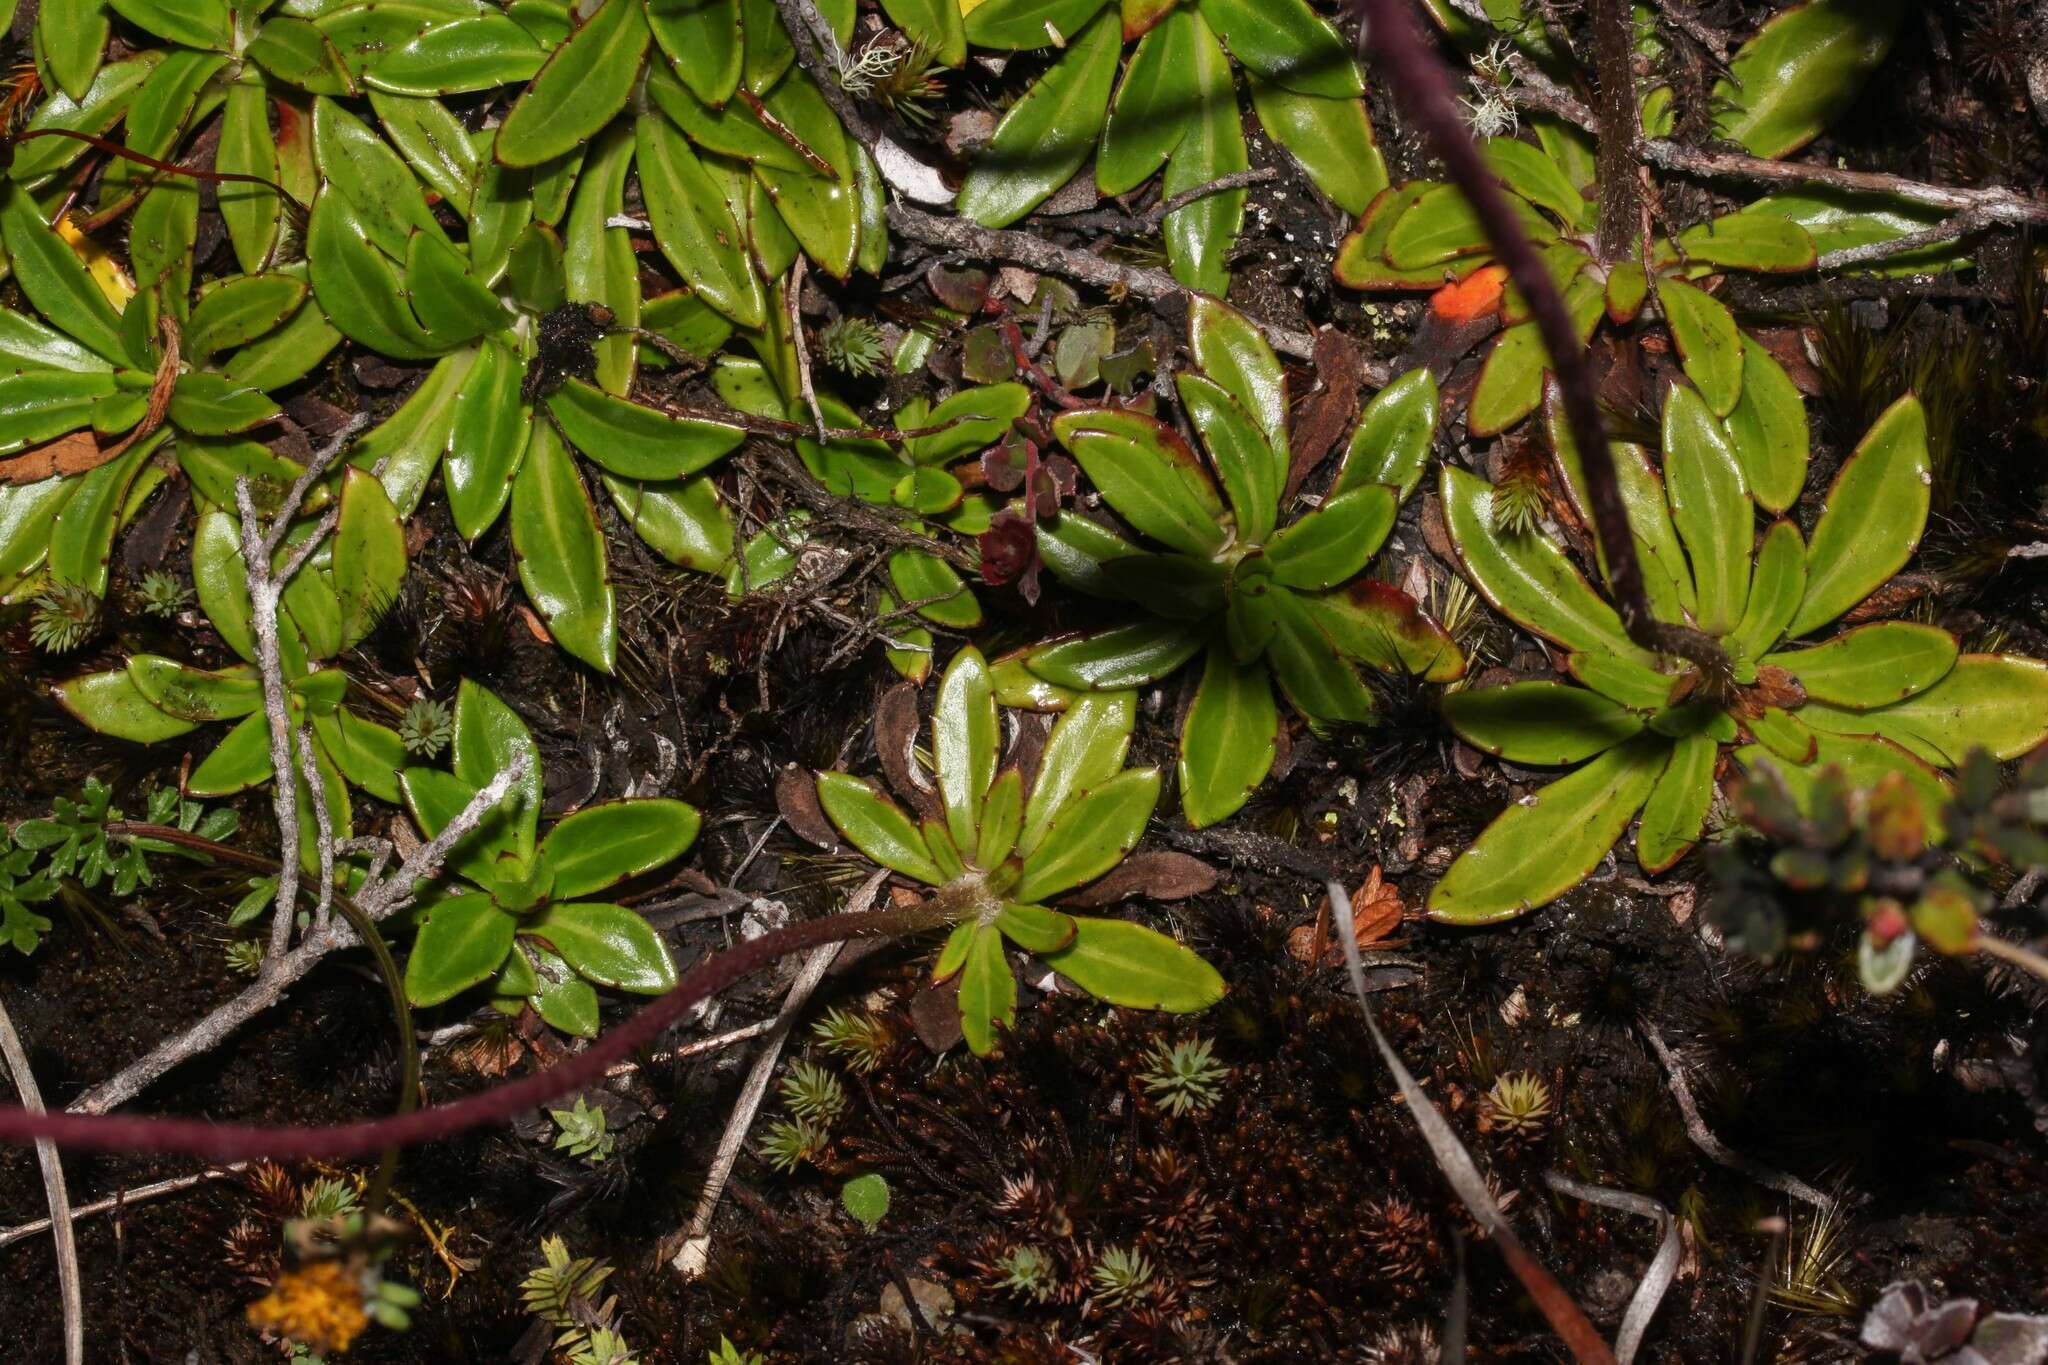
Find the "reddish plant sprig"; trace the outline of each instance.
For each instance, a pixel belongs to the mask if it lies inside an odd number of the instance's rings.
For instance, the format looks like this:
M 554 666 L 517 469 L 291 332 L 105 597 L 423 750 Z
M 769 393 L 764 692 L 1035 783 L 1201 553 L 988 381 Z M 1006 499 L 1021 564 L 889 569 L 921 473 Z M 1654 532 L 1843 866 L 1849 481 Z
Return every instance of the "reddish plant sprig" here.
M 220 1163 L 257 1158 L 336 1160 L 442 1138 L 501 1120 L 599 1081 L 610 1066 L 650 1043 L 694 1006 L 789 954 L 858 937 L 897 938 L 941 926 L 952 911 L 931 901 L 909 909 L 837 915 L 780 929 L 708 958 L 683 975 L 675 987 L 574 1056 L 522 1078 L 455 1101 L 385 1118 L 318 1127 L 218 1124 L 202 1119 L 126 1115 L 34 1114 L 18 1106 L 0 1106 L 0 1141 L 25 1145 L 41 1139 L 69 1148 L 136 1153 L 184 1153 Z
M 1589 365 L 1566 305 L 1536 249 L 1520 225 L 1463 121 L 1448 71 L 1423 40 L 1403 0 L 1355 0 L 1364 20 L 1360 41 L 1372 51 L 1400 106 L 1428 137 L 1453 181 L 1471 204 L 1498 258 L 1526 300 L 1550 359 L 1585 476 L 1596 533 L 1607 566 L 1612 593 L 1628 636 L 1646 649 L 1683 657 L 1699 667 L 1703 685 L 1711 692 L 1732 682 L 1730 662 L 1718 642 L 1696 629 L 1659 621 L 1651 610 L 1640 562 L 1636 553 Z

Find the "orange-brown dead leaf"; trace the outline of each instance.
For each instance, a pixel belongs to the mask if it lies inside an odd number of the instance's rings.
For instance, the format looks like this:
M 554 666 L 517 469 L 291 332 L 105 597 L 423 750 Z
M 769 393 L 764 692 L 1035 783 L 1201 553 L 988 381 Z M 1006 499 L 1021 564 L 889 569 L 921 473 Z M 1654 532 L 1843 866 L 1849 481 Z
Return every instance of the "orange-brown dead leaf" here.
M 1407 910 L 1396 886 L 1382 879 L 1382 869 L 1375 865 L 1353 898 L 1353 925 L 1357 945 L 1361 950 L 1384 946 L 1398 930 Z M 1296 926 L 1288 935 L 1288 951 L 1297 961 L 1331 967 L 1343 965 L 1343 952 L 1332 927 L 1330 902 L 1325 896 L 1313 924 Z
M 1446 321 L 1456 323 L 1470 322 L 1500 308 L 1508 272 L 1501 265 L 1488 265 L 1474 271 L 1463 279 L 1440 287 L 1431 297 L 1431 311 Z

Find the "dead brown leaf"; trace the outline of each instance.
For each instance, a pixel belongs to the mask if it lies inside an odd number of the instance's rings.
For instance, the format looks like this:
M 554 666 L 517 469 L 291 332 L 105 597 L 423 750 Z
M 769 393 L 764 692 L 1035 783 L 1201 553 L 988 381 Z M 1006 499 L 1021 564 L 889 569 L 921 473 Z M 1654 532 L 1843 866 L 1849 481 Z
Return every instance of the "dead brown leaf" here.
M 1353 897 L 1354 934 L 1360 950 L 1384 946 L 1391 941 L 1406 915 L 1406 907 L 1396 887 L 1382 878 L 1382 869 L 1376 864 Z M 1344 957 L 1341 945 L 1335 940 L 1328 897 L 1323 898 L 1314 924 L 1296 926 L 1288 935 L 1288 953 L 1301 963 L 1329 967 L 1342 966 Z

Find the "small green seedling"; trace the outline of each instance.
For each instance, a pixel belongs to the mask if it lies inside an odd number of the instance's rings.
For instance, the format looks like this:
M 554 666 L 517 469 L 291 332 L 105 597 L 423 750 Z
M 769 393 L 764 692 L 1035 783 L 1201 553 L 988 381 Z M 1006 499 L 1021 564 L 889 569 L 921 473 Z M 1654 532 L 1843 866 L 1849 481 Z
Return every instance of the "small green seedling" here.
M 872 1173 L 850 1179 L 842 1186 L 841 1201 L 848 1214 L 868 1232 L 873 1233 L 879 1226 L 889 1209 L 891 1196 L 890 1186 L 884 1177 L 878 1174 Z

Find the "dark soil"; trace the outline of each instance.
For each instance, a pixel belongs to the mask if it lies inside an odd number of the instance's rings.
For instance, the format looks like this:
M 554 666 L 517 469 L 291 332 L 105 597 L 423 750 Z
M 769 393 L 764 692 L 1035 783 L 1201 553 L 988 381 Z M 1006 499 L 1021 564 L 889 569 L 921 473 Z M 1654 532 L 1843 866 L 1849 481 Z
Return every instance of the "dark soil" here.
M 1191 847 L 1226 870 L 1218 889 L 1179 905 L 1126 908 L 1190 941 L 1226 975 L 1226 1003 L 1199 1020 L 1132 1014 L 1026 988 L 1017 1029 L 988 1060 L 926 1048 L 909 1015 L 923 958 L 908 949 L 873 952 L 830 979 L 821 1002 L 878 1009 L 896 1038 L 815 1165 L 786 1177 L 743 1155 L 716 1224 L 710 1275 L 686 1286 L 656 1254 L 685 1222 L 752 1051 L 640 1067 L 606 1095 L 620 1150 L 595 1169 L 550 1154 L 545 1126 L 481 1132 L 405 1154 L 396 1191 L 445 1241 L 445 1257 L 414 1231 L 391 1272 L 426 1294 L 410 1332 L 369 1331 L 349 1357 L 367 1362 L 539 1360 L 517 1289 L 548 1233 L 613 1264 L 628 1337 L 650 1362 L 701 1362 L 723 1333 L 776 1361 L 1066 1361 L 1169 1361 L 1433 1360 L 1419 1334 L 1440 1328 L 1463 1265 L 1474 1354 L 1490 1360 L 1564 1358 L 1532 1304 L 1455 1204 L 1370 1044 L 1341 972 L 1298 964 L 1286 936 L 1316 915 L 1319 863 L 1355 886 L 1378 863 L 1410 903 L 1528 777 L 1456 748 L 1424 698 L 1396 692 L 1381 730 L 1320 737 L 1296 726 L 1286 772 L 1216 836 L 1190 842 L 1167 796 L 1152 845 Z M 1374 974 L 1389 1035 L 1504 1193 L 1528 1245 L 1611 1335 L 1657 1244 L 1649 1223 L 1550 1193 L 1544 1171 L 1646 1194 L 1685 1220 L 1686 1260 L 1645 1347 L 1659 1362 L 1735 1359 L 1762 1271 L 1770 1281 L 1761 1359 L 1843 1359 L 1881 1285 L 1907 1276 L 2005 1311 L 2048 1311 L 2048 1100 L 2040 990 L 1970 964 L 1934 963 L 1893 997 L 1873 1001 L 1856 983 L 1851 926 L 1836 926 L 1819 950 L 1769 968 L 1727 956 L 1704 928 L 1712 886 L 1696 857 L 1649 885 L 1624 861 L 1541 913 L 1500 929 L 1464 933 L 1414 922 Z M 434 491 L 407 596 L 350 666 L 365 713 L 386 714 L 415 690 L 447 699 L 466 673 L 503 695 L 541 739 L 552 809 L 619 794 L 647 774 L 707 815 L 691 867 L 722 887 L 765 834 L 738 887 L 807 915 L 835 905 L 862 870 L 774 829 L 773 780 L 786 764 L 875 770 L 867 722 L 893 676 L 874 647 L 853 650 L 817 602 L 861 603 L 871 545 L 816 599 L 729 601 L 713 582 L 668 568 L 616 523 L 609 538 L 626 645 L 616 679 L 576 667 L 522 620 L 504 528 L 464 548 Z M 1920 567 L 1960 564 L 1980 541 L 2034 539 L 2048 452 L 2048 327 L 2020 247 L 2005 246 L 1967 284 L 1899 282 L 1824 318 L 1808 290 L 1760 291 L 1751 307 L 1865 355 L 1896 338 L 1892 367 L 1817 373 L 1815 487 L 1922 354 L 1921 391 L 1948 385 L 1952 465 Z M 241 987 L 223 953 L 239 878 L 164 860 L 157 884 L 126 905 L 80 892 L 34 958 L 0 957 L 0 983 L 48 1102 L 58 1107 Z M 242 1321 L 279 1219 L 246 1178 L 231 1178 L 80 1224 L 90 1361 L 237 1362 L 279 1359 Z M 1823 156 L 1934 180 L 2039 187 L 2048 165 L 2041 129 L 1984 38 L 2004 0 L 1929 7 Z M 399 1068 L 382 985 L 356 961 L 327 963 L 224 1048 L 153 1085 L 137 1109 L 305 1125 L 389 1110 Z M 90 737 L 46 698 L 52 672 L 11 635 L 0 663 L 0 817 L 29 816 L 98 773 L 131 812 L 215 736 L 144 749 Z M 1235 299 L 1283 323 L 1337 323 L 1382 360 L 1406 344 L 1419 304 L 1362 300 L 1326 284 L 1343 221 L 1278 157 L 1289 179 L 1255 190 Z M 1990 578 L 1957 573 L 1926 608 L 1951 628 L 2048 655 L 2048 575 L 2037 561 Z M 190 517 L 177 486 L 160 491 L 162 535 L 117 566 L 113 625 L 85 667 L 149 646 L 203 663 L 223 657 L 201 618 L 162 628 L 120 608 L 145 567 L 183 565 Z M 28 1363 L 62 1359 L 52 1251 L 40 1235 L 0 1250 L 0 1356 Z M 1839 1194 L 1831 1229 L 1803 1205 L 1709 1159 L 1689 1138 L 1646 1026 L 1681 1054 L 1707 1126 L 1735 1151 Z M 1202 1036 L 1231 1070 L 1218 1105 L 1198 1117 L 1163 1114 L 1136 1079 L 1154 1042 Z M 428 1099 L 474 1090 L 522 1035 L 502 1022 L 429 1058 Z M 1554 1113 L 1526 1137 L 1482 1130 L 1480 1098 L 1499 1075 L 1526 1070 L 1550 1087 Z M 1086 608 L 987 589 L 989 652 L 1050 633 Z M 78 1203 L 195 1169 L 189 1161 L 66 1156 Z M 1121 1309 L 1088 1300 L 1088 1267 L 1101 1249 L 1137 1246 L 1156 1268 L 1148 1293 Z M 958 1307 L 937 1333 L 893 1319 L 862 1324 L 898 1279 L 943 1285 Z M 390 407 L 412 379 L 334 371 L 304 387 L 340 410 Z M 1042 1303 L 997 1288 L 994 1262 L 1017 1243 L 1050 1253 L 1061 1288 Z M 44 1214 L 33 1153 L 0 1152 L 0 1211 L 11 1224 Z M 866 1235 L 838 1207 L 842 1178 L 878 1169 L 895 1194 L 881 1231 Z M 1170 763 L 1177 688 L 1146 697 L 1134 761 Z M 721 1003 L 720 1028 L 772 1010 L 782 983 L 764 978 Z M 1373 114 L 1396 173 L 1426 167 L 1377 94 Z M 705 921 L 670 930 L 681 962 L 718 947 L 727 929 Z M 251 847 L 273 847 L 266 793 L 236 802 Z M 1673 188 L 1665 208 L 1682 225 L 1712 210 L 1711 195 Z M 1387 558 L 1426 554 L 1413 506 Z M 1495 662 L 1510 667 L 1529 641 L 1494 623 Z M 361 797 L 359 829 L 404 818 Z M 779 511 L 772 480 L 752 485 L 762 521 Z M 1788 1219 L 1790 1251 L 1760 1227 Z M 929 376 L 889 385 L 897 402 Z M 737 465 L 768 470 L 766 446 Z

